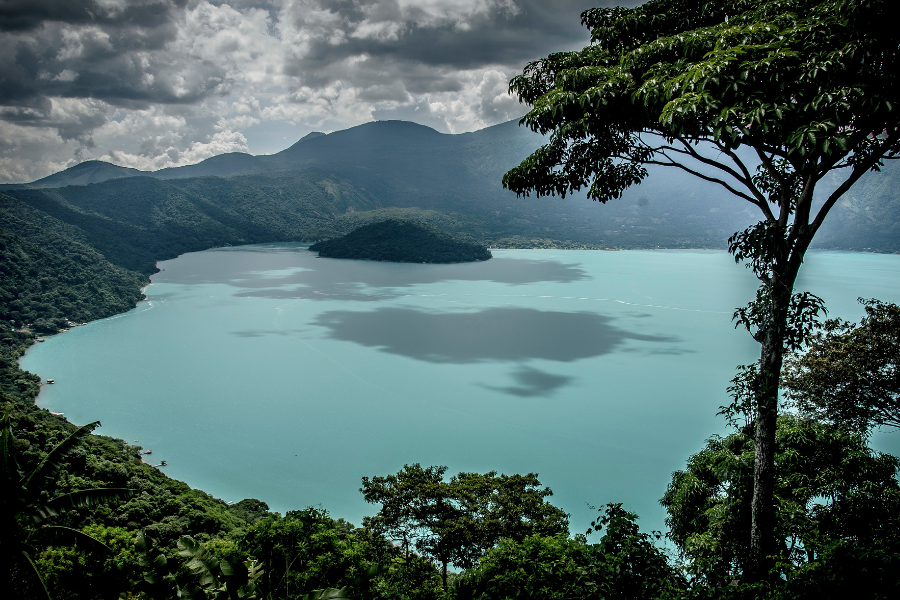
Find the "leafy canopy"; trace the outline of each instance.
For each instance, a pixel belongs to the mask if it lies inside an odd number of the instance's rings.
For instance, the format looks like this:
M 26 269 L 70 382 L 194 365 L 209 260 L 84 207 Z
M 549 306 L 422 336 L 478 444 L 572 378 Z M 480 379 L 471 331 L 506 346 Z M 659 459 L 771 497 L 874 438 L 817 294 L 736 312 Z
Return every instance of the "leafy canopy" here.
M 66 510 L 92 506 L 131 496 L 133 490 L 112 488 L 88 489 L 60 495 L 50 499 L 46 490 L 65 464 L 67 457 L 78 444 L 100 425 L 99 421 L 76 428 L 50 450 L 36 468 L 28 473 L 22 473 L 16 456 L 16 443 L 9 411 L 0 416 L 0 585 L 5 589 L 14 589 L 13 572 L 17 566 L 24 564 L 27 573 L 31 571 L 40 584 L 45 595 L 49 598 L 50 593 L 32 557 L 33 551 L 31 541 L 39 526 L 44 530 L 52 530 L 105 547 L 102 543 L 81 531 L 57 525 L 50 525 L 45 522 Z
M 861 167 L 859 175 L 898 151 L 898 33 L 892 19 L 894 3 L 881 0 L 736 0 L 716 2 L 705 0 L 652 0 L 635 9 L 599 8 L 583 12 L 582 23 L 592 30 L 592 44 L 578 52 L 557 53 L 528 65 L 510 84 L 510 91 L 534 107 L 521 121 L 539 133 L 552 135 L 549 142 L 504 177 L 504 185 L 520 194 L 565 195 L 589 185 L 588 196 L 605 203 L 648 176 L 644 164 L 676 166 L 723 187 L 760 208 L 767 218 L 775 219 L 770 202 L 792 211 L 791 200 L 830 170 L 848 166 Z M 750 173 L 752 166 L 736 150 L 747 145 L 763 167 L 759 174 Z
M 778 418 L 776 445 L 776 564 L 780 577 L 793 583 L 840 572 L 843 565 L 829 562 L 837 547 L 846 546 L 875 561 L 878 548 L 890 547 L 895 554 L 900 544 L 897 527 L 900 514 L 900 488 L 896 476 L 900 461 L 894 456 L 873 451 L 862 436 L 835 425 L 786 414 Z M 727 436 L 710 438 L 702 450 L 688 458 L 686 469 L 675 472 L 661 503 L 668 511 L 669 536 L 683 556 L 689 573 L 698 581 L 718 587 L 740 577 L 750 559 L 749 536 L 753 487 L 753 442 L 746 429 Z M 846 571 L 847 585 L 861 582 L 862 575 Z M 871 586 L 889 584 L 889 580 L 868 582 Z
M 451 563 L 465 569 L 473 568 L 483 554 L 503 539 L 523 539 L 532 534 L 553 535 L 567 532 L 568 515 L 545 500 L 553 493 L 550 489 L 541 486 L 536 474 L 508 475 L 491 472 L 483 474 L 462 472 L 445 481 L 446 466 L 423 467 L 418 464 L 404 466 L 401 472 L 383 477 L 363 478 L 361 490 L 367 502 L 381 505 L 378 515 L 364 518 L 364 524 L 377 532 L 382 532 L 399 541 L 407 552 L 411 544 L 424 555 L 432 557 L 444 565 Z
M 865 305 L 866 316 L 856 325 L 837 319 L 826 321 L 821 329 L 814 334 L 806 352 L 792 354 L 786 363 L 783 377 L 787 398 L 803 412 L 814 417 L 841 424 L 864 434 L 874 427 L 884 426 L 900 428 L 900 306 L 875 300 L 861 300 Z
M 475 567 L 467 571 L 455 582 L 449 597 L 455 600 L 490 598 L 511 598 L 551 600 L 566 600 L 576 598 L 602 598 L 610 600 L 661 600 L 684 597 L 685 581 L 654 542 L 653 536 L 640 532 L 636 522 L 638 516 L 623 509 L 621 504 L 606 504 L 587 533 L 603 533 L 598 544 L 588 544 L 582 535 L 570 540 L 563 535 L 530 535 L 520 540 L 504 539 L 494 548 L 488 551 Z

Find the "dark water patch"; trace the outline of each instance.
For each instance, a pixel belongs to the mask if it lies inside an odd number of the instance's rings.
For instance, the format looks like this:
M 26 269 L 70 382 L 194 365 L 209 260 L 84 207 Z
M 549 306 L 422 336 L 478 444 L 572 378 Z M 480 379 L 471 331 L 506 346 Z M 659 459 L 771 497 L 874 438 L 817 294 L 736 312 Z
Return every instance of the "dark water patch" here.
M 639 353 L 643 355 L 670 355 L 677 356 L 694 353 L 697 351 L 681 347 L 665 347 L 663 348 L 625 348 L 621 349 L 621 352 L 626 353 Z
M 349 311 L 327 311 L 318 316 L 313 323 L 327 329 L 330 338 L 377 348 L 382 351 L 430 362 L 463 364 L 490 361 L 522 361 L 532 359 L 542 359 L 567 362 L 610 353 L 629 340 L 671 344 L 680 341 L 672 336 L 639 334 L 621 329 L 611 324 L 612 319 L 595 313 L 542 311 L 526 308 L 489 308 L 474 312 L 429 312 L 412 308 L 382 308 L 371 312 Z
M 546 397 L 551 395 L 561 388 L 571 383 L 576 378 L 569 376 L 552 374 L 535 368 L 527 367 L 522 367 L 512 373 L 512 377 L 518 385 L 504 387 L 500 386 L 483 385 L 484 388 L 520 397 Z
M 394 299 L 406 295 L 400 292 L 386 293 L 382 289 L 375 293 L 366 293 L 364 286 L 348 289 L 336 287 L 331 289 L 320 290 L 300 286 L 288 288 L 270 288 L 252 291 L 239 292 L 233 295 L 239 297 L 251 297 L 275 299 L 299 299 L 310 300 L 343 301 L 374 302 Z
M 333 259 L 319 259 L 305 249 L 298 251 L 268 249 L 264 252 L 211 251 L 187 255 L 161 264 L 162 271 L 153 276 L 153 282 L 193 285 L 211 283 L 223 283 L 243 290 L 235 295 L 272 298 L 295 298 L 333 300 L 378 300 L 403 296 L 401 289 L 445 281 L 486 281 L 516 285 L 544 282 L 566 283 L 591 279 L 579 265 L 550 260 L 495 258 L 489 261 L 455 264 L 403 264 Z
M 270 335 L 275 335 L 286 336 L 305 332 L 305 330 L 299 329 L 293 330 L 247 330 L 230 332 L 237 337 L 250 338 L 262 337 Z
M 278 276 L 271 273 L 246 272 L 227 280 L 228 284 L 245 289 L 235 295 L 272 298 L 298 298 L 318 300 L 379 300 L 401 297 L 410 286 L 432 284 L 444 281 L 486 281 L 516 285 L 543 282 L 566 283 L 588 278 L 582 269 L 575 265 L 549 261 L 498 258 L 478 263 L 439 265 L 378 263 L 370 261 L 348 261 L 337 259 L 317 259 L 312 269 L 295 269 Z

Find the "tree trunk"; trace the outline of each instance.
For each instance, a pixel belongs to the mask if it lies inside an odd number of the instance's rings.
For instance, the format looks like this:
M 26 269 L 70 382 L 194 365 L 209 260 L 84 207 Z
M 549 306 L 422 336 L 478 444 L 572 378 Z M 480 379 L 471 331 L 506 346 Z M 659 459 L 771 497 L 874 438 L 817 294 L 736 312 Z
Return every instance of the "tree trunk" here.
M 448 585 L 448 564 L 445 559 L 442 563 L 442 573 L 443 589 L 446 590 Z
M 759 339 L 761 346 L 759 373 L 755 397 L 754 462 L 753 498 L 751 508 L 752 517 L 749 562 L 744 578 L 749 582 L 759 582 L 768 577 L 774 564 L 775 547 L 775 509 L 774 496 L 775 474 L 775 448 L 780 380 L 789 323 L 789 313 L 795 280 L 812 235 L 804 232 L 794 242 L 788 254 L 770 273 L 771 280 L 769 317 Z
M 772 323 L 772 331 L 766 332 L 761 351 L 760 378 L 756 399 L 755 431 L 754 436 L 754 490 L 751 509 L 752 515 L 749 574 L 751 581 L 760 581 L 765 578 L 771 567 L 771 558 L 774 548 L 775 511 L 774 506 L 774 480 L 775 446 L 779 381 L 783 357 L 784 324 L 786 319 L 782 317 L 779 323 Z

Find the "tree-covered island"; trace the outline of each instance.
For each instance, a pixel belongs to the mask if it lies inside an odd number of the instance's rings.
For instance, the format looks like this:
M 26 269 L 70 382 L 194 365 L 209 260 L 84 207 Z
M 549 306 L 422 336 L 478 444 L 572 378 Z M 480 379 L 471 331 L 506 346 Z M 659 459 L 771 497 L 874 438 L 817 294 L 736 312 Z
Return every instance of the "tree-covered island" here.
M 426 223 L 403 219 L 390 219 L 361 227 L 340 238 L 318 242 L 309 247 L 311 251 L 318 251 L 320 257 L 396 262 L 433 263 L 454 263 L 484 261 L 493 257 L 487 248 L 477 243 L 458 238 Z

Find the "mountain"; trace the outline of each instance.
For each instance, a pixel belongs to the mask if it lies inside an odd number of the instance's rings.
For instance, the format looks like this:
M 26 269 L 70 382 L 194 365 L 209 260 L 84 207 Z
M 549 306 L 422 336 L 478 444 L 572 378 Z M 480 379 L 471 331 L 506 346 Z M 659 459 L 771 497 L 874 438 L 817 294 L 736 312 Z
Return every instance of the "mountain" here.
M 64 170 L 21 187 L 46 188 L 53 188 L 74 185 L 82 186 L 114 179 L 147 175 L 148 173 L 140 170 L 118 166 L 102 161 L 93 160 L 83 162 Z
M 140 185 L 143 194 L 161 194 L 153 203 L 172 194 L 201 198 L 204 206 L 218 206 L 224 214 L 241 213 L 235 218 L 252 221 L 255 235 L 239 239 L 256 239 L 266 229 L 274 239 L 316 240 L 327 231 L 346 233 L 344 226 L 352 221 L 338 217 L 354 213 L 388 209 L 435 211 L 456 223 L 455 233 L 467 233 L 491 245 L 524 247 L 547 245 L 602 247 L 724 247 L 727 236 L 760 219 L 752 206 L 728 195 L 721 188 L 674 169 L 651 167 L 648 179 L 601 207 L 588 200 L 583 193 L 567 198 L 519 198 L 501 187 L 502 175 L 540 145 L 544 139 L 513 121 L 469 133 L 449 135 L 412 122 L 378 121 L 327 134 L 310 134 L 280 153 L 262 156 L 234 153 L 216 156 L 194 165 L 147 172 L 88 162 L 31 184 L 29 188 L 59 186 L 47 196 L 80 206 L 85 192 L 61 187 L 104 177 L 108 180 L 93 184 L 89 195 L 118 198 L 115 209 L 103 215 L 116 221 L 118 211 L 131 212 L 128 178 L 165 180 L 173 187 Z M 816 241 L 817 247 L 900 251 L 900 201 L 900 168 L 889 163 L 882 172 L 869 174 L 855 186 L 830 215 Z M 23 193 L 21 188 L 0 190 L 15 196 Z M 302 210 L 291 202 L 301 196 L 305 198 Z M 266 207 L 264 220 L 256 203 Z M 279 213 L 283 198 L 285 213 Z

